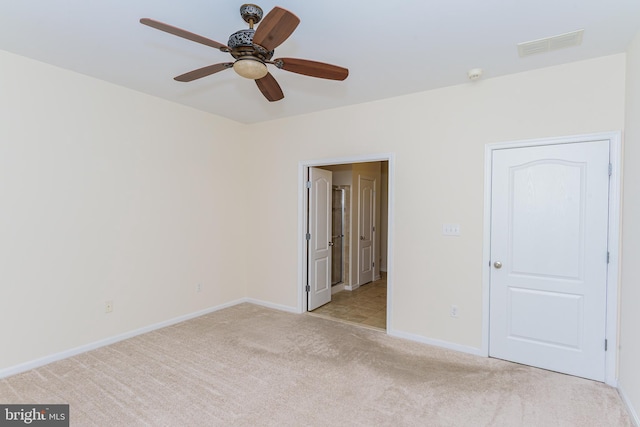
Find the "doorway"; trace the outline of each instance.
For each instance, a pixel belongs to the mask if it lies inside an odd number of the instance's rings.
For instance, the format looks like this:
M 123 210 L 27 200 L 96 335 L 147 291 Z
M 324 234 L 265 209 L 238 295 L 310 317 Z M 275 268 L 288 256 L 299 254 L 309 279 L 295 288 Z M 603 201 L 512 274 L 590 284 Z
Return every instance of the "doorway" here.
M 615 382 L 618 220 L 619 204 L 619 134 L 609 133 L 487 146 L 485 167 L 487 180 L 485 190 L 484 338 L 483 345 L 489 356 L 609 383 Z
M 308 242 L 312 237 L 308 235 L 309 221 L 313 215 L 309 210 L 306 177 L 309 169 L 319 168 L 333 171 L 332 201 L 331 214 L 333 225 L 331 236 L 331 288 L 335 304 L 352 304 L 339 309 L 344 313 L 350 310 L 357 311 L 358 298 L 374 298 L 383 303 L 382 322 L 379 318 L 374 326 L 385 330 L 389 321 L 391 284 L 392 254 L 387 247 L 392 238 L 388 231 L 388 224 L 391 218 L 392 207 L 390 203 L 392 188 L 393 157 L 389 155 L 384 157 L 370 158 L 364 157 L 325 162 L 321 161 L 301 163 L 302 189 L 300 196 L 303 244 L 301 245 L 300 268 L 301 273 L 300 312 L 309 312 L 308 292 L 313 286 L 308 288 L 311 270 L 308 258 L 311 253 Z M 368 189 L 364 191 L 371 203 L 371 214 L 368 218 L 371 222 L 372 233 L 378 233 L 377 237 L 371 234 L 371 245 L 368 251 L 370 259 L 364 261 L 370 263 L 371 279 L 361 278 L 360 237 L 360 178 L 370 179 Z M 377 164 L 379 172 L 377 176 L 362 172 L 361 168 L 370 168 Z M 357 323 L 360 316 L 354 312 L 352 318 Z M 351 180 L 344 181 L 352 170 Z M 377 205 L 373 201 L 378 196 Z M 317 311 L 327 311 L 328 307 Z

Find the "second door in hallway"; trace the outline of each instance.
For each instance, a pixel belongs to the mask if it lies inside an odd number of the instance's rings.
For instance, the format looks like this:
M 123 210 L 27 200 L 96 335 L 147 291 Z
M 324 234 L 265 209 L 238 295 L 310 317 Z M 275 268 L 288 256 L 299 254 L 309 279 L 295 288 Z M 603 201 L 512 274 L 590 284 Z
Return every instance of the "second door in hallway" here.
M 360 205 L 359 210 L 359 271 L 358 284 L 361 285 L 371 282 L 374 278 L 374 232 L 375 216 L 374 218 L 375 195 L 375 180 L 360 176 L 359 179 L 359 191 L 360 195 L 359 200 Z

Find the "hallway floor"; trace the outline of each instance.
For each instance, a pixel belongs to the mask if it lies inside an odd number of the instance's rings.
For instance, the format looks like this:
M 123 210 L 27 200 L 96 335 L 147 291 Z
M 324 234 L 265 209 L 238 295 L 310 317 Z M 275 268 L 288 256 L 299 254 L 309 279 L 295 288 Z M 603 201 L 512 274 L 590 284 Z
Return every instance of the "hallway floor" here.
M 386 329 L 386 310 L 387 288 L 386 276 L 380 279 L 375 281 L 361 286 L 353 291 L 342 291 L 332 295 L 331 302 L 313 310 L 310 314 L 335 320 L 338 320 L 381 329 Z

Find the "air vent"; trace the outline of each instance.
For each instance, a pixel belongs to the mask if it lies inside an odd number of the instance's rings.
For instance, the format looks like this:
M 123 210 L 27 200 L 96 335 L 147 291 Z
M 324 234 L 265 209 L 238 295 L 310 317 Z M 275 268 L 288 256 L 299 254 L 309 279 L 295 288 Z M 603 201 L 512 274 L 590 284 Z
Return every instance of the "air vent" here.
M 521 57 L 523 57 L 551 51 L 580 45 L 582 41 L 584 30 L 579 30 L 572 32 L 558 35 L 542 39 L 517 44 L 519 55 Z

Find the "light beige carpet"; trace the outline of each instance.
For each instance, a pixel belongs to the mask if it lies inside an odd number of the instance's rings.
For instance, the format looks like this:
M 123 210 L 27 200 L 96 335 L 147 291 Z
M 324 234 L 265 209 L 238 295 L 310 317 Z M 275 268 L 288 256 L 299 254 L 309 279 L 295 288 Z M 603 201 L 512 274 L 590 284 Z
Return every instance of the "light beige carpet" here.
M 0 380 L 0 403 L 70 403 L 71 425 L 78 426 L 529 426 L 632 426 L 631 422 L 615 389 L 599 383 L 493 359 L 472 356 L 390 337 L 383 332 L 306 315 L 284 313 L 249 304 L 242 304 L 70 358 L 21 374 Z

